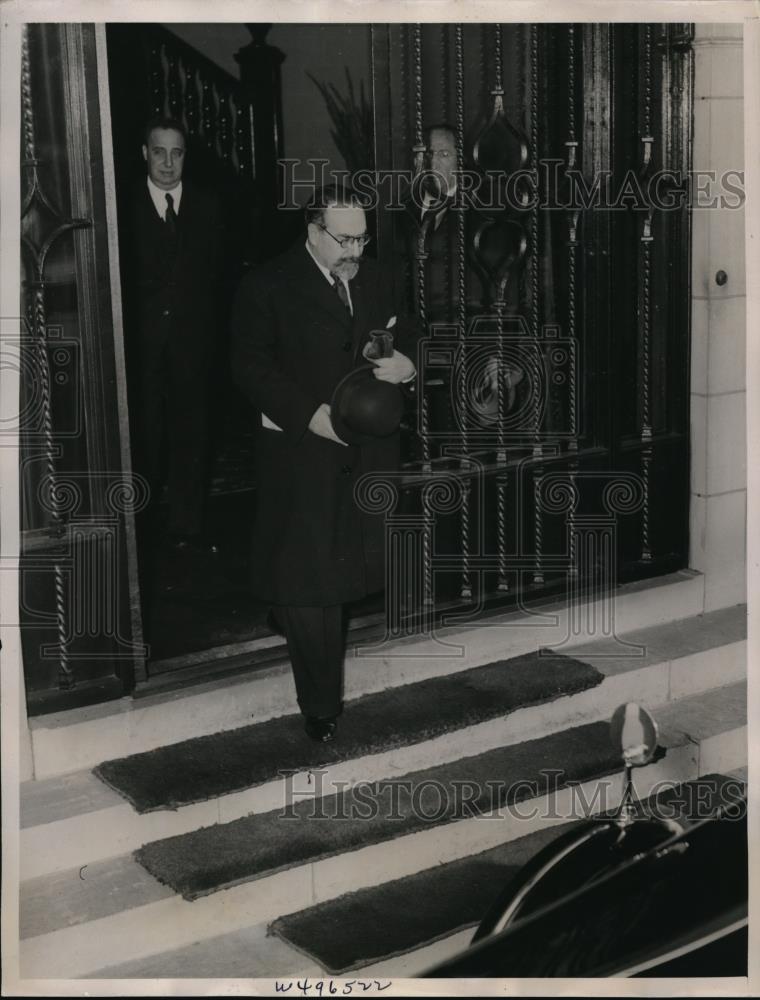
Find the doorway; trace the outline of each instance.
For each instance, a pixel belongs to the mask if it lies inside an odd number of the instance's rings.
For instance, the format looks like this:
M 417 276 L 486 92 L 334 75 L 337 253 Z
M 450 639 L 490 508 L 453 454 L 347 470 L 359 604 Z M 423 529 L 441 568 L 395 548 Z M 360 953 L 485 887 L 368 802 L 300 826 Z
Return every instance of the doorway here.
M 283 120 L 279 68 L 284 55 L 267 41 L 267 25 L 250 25 L 251 42 L 235 54 L 241 69 L 239 80 L 174 33 L 158 25 L 110 24 L 106 27 L 112 130 L 121 245 L 130 231 L 131 191 L 146 175 L 141 150 L 143 124 L 156 113 L 178 119 L 188 132 L 186 178 L 221 195 L 224 217 L 225 247 L 222 285 L 213 338 L 210 445 L 204 530 L 199 544 L 177 549 L 168 539 L 166 487 L 159 493 L 154 504 L 137 518 L 142 616 L 150 652 L 147 670 L 149 687 L 193 679 L 282 655 L 284 639 L 272 629 L 267 606 L 250 596 L 248 539 L 255 514 L 254 431 L 258 417 L 231 380 L 228 361 L 228 310 L 243 271 L 284 249 L 299 232 L 301 212 L 277 212 L 279 175 L 276 160 L 282 153 Z M 363 626 L 368 613 L 378 621 L 383 607 L 380 595 L 351 610 L 352 627 Z M 128 377 L 131 421 L 142 403 L 133 378 Z M 125 293 L 125 348 L 129 365 L 131 322 Z M 313 101 L 322 99 L 309 80 Z
M 580 174 L 582 196 L 595 191 L 596 178 L 610 175 L 613 200 L 630 172 L 641 180 L 656 166 L 685 176 L 690 163 L 691 54 L 689 25 L 378 25 L 367 26 L 372 72 L 366 130 L 345 152 L 348 167 L 419 172 L 425 123 L 447 123 L 455 134 L 463 166 L 480 176 L 558 165 L 553 174 L 537 172 L 538 198 L 557 198 L 551 209 L 502 203 L 469 213 L 464 227 L 441 227 L 438 258 L 428 245 L 411 246 L 399 277 L 410 309 L 427 308 L 424 320 L 448 326 L 451 364 L 424 359 L 425 423 L 418 410 L 409 429 L 398 509 L 425 522 L 432 480 L 446 480 L 462 502 L 435 512 L 435 552 L 429 535 L 421 539 L 421 581 L 408 580 L 403 628 L 455 611 L 466 620 L 493 609 L 565 594 L 571 577 L 597 572 L 599 566 L 571 566 L 570 536 L 584 518 L 614 518 L 615 583 L 669 572 L 686 565 L 688 546 L 688 211 L 657 213 L 647 203 L 562 205 L 570 173 Z M 282 135 L 308 124 L 283 118 L 276 73 L 245 88 L 169 32 L 155 25 L 111 25 L 107 30 L 117 176 L 141 171 L 138 134 L 148 108 L 180 115 L 189 127 L 198 177 L 231 191 L 230 227 L 248 220 L 231 242 L 229 294 L 243 269 L 289 243 L 294 217 L 276 213 Z M 267 623 L 267 608 L 252 601 L 247 588 L 247 531 L 255 511 L 251 427 L 255 416 L 228 381 L 223 332 L 219 338 L 214 464 L 210 473 L 208 534 L 217 551 L 183 557 L 150 541 L 143 547 L 144 611 L 151 624 L 151 676 L 197 676 L 278 654 L 283 644 Z M 515 351 L 548 387 L 539 412 L 505 439 L 492 424 L 479 436 L 457 421 L 456 366 L 472 365 L 481 329 L 500 350 Z M 397 214 L 376 212 L 377 255 L 395 266 L 401 222 Z M 384 596 L 379 594 L 350 611 L 352 636 L 384 628 Z M 574 498 L 569 510 L 553 510 L 546 490 L 567 483 Z M 633 491 L 627 507 L 609 512 L 612 480 Z M 265 26 L 258 26 L 257 52 L 272 69 L 283 55 L 267 47 Z M 246 111 L 255 106 L 258 132 L 252 144 Z M 271 235 L 265 246 L 254 246 L 246 237 L 262 230 Z

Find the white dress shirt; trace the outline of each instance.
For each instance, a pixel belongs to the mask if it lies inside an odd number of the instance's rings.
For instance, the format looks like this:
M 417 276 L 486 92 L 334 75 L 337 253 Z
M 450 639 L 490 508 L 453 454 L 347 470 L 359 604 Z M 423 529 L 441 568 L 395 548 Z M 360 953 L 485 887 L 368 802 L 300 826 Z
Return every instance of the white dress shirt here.
M 167 206 L 166 195 L 170 194 L 173 199 L 174 212 L 178 214 L 182 195 L 182 181 L 173 189 L 168 191 L 160 188 L 148 176 L 147 184 L 150 195 L 158 214 L 163 221 L 165 221 Z

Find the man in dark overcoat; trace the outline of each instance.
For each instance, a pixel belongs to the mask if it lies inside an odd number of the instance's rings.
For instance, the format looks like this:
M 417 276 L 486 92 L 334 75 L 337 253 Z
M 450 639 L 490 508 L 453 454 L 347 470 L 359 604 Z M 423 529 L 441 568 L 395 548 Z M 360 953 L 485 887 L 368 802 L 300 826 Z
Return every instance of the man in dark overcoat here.
M 209 366 L 216 329 L 222 243 L 222 215 L 217 197 L 183 178 L 187 140 L 182 124 L 172 119 L 156 118 L 146 126 L 142 151 L 148 174 L 133 190 L 127 221 L 125 275 L 129 401 L 133 419 L 136 467 L 148 479 L 154 497 L 166 479 L 168 498 L 168 532 L 175 546 L 182 548 L 198 540 L 202 528 L 208 437 Z
M 333 739 L 342 705 L 342 669 L 345 646 L 342 606 L 384 588 L 384 517 L 362 510 L 353 491 L 363 473 L 396 469 L 399 461 L 399 434 L 361 446 L 347 445 L 335 434 L 330 417 L 330 401 L 337 384 L 363 361 L 362 354 L 373 330 L 392 330 L 395 353 L 377 361 L 374 376 L 389 382 L 410 384 L 414 378 L 412 328 L 396 315 L 391 289 L 376 262 L 362 257 L 368 239 L 365 212 L 352 192 L 330 187 L 321 190 L 306 212 L 307 232 L 290 250 L 244 278 L 232 307 L 232 369 L 236 381 L 261 414 L 257 444 L 258 500 L 253 539 L 253 582 L 255 594 L 271 604 L 288 642 L 299 707 L 305 716 L 307 733 L 317 740 Z

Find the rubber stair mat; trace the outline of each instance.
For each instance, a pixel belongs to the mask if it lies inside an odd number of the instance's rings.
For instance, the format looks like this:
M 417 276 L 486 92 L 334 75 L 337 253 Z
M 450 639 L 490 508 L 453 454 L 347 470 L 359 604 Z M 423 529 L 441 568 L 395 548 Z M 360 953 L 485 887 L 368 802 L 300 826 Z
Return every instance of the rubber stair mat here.
M 269 931 L 317 962 L 330 974 L 337 975 L 399 956 L 479 924 L 500 893 L 534 855 L 580 822 L 580 820 L 547 827 L 471 857 L 453 861 L 374 887 L 363 889 L 282 917 L 270 924 Z M 713 813 L 720 805 L 735 801 L 745 790 L 742 782 L 715 774 L 691 781 L 645 801 L 650 809 L 655 801 L 664 807 L 661 814 L 687 823 Z
M 283 807 L 150 843 L 135 851 L 135 859 L 160 881 L 189 899 L 298 865 L 362 848 L 452 821 L 474 817 L 515 802 L 547 795 L 571 782 L 582 782 L 620 769 L 620 753 L 610 743 L 608 722 L 597 722 L 404 775 L 363 784 L 342 791 L 305 798 L 284 787 Z
M 600 684 L 604 676 L 593 666 L 563 655 L 543 650 L 364 696 L 348 702 L 339 723 L 339 739 L 333 743 L 321 744 L 311 741 L 304 732 L 302 716 L 293 715 L 193 739 L 99 764 L 93 773 L 133 804 L 139 813 L 171 809 L 249 788 L 278 778 L 283 771 L 304 770 L 418 743 L 444 734 L 507 715 L 519 709 L 578 693 Z

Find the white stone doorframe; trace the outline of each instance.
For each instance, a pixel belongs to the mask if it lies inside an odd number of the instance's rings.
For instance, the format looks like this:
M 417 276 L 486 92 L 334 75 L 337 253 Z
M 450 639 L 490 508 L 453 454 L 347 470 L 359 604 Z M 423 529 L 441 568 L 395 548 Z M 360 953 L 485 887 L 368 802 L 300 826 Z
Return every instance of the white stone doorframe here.
M 746 601 L 746 358 L 745 211 L 734 207 L 695 208 L 692 215 L 691 449 L 690 524 L 690 567 L 705 574 L 705 612 Z M 728 171 L 744 171 L 744 134 L 743 23 L 695 24 L 695 66 L 693 171 L 716 171 L 715 194 L 723 190 L 720 179 Z

